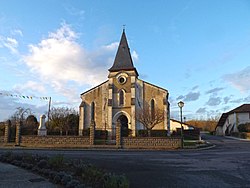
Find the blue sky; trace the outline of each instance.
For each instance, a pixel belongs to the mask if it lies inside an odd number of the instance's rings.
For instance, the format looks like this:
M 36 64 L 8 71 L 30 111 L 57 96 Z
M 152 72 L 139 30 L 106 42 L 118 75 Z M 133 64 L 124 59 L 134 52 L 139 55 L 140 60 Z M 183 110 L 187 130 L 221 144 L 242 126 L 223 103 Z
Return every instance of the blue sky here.
M 187 120 L 194 118 L 207 118 L 217 116 L 244 103 L 250 103 L 250 2 L 246 0 L 185 0 L 129 1 L 111 0 L 107 1 L 63 0 L 21 0 L 0 0 L 0 121 L 6 120 L 15 110 L 17 106 L 30 107 L 37 116 L 48 110 L 48 100 L 39 97 L 52 97 L 52 106 L 69 106 L 78 108 L 80 101 L 80 93 L 106 80 L 108 73 L 108 69 L 112 65 L 122 32 L 122 26 L 126 24 L 126 33 L 134 62 L 141 79 L 170 90 L 171 118 L 178 118 L 178 111 L 177 102 L 182 99 L 185 104 L 183 113 Z M 21 96 L 34 96 L 31 99 Z

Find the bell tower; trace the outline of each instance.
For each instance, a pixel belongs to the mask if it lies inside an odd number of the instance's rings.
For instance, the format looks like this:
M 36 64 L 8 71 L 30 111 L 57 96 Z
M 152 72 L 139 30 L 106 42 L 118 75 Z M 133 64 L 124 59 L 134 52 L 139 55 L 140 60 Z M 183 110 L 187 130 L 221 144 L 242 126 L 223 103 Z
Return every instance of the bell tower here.
M 115 58 L 114 62 L 112 66 L 109 70 L 109 93 L 108 102 L 109 100 L 108 107 L 108 124 L 111 125 L 112 123 L 112 129 L 114 129 L 116 122 L 116 120 L 120 118 L 120 116 L 125 116 L 128 120 L 128 128 L 133 130 L 133 135 L 135 135 L 135 88 L 136 80 L 139 75 L 135 67 L 134 67 L 131 55 L 126 36 L 124 28 L 123 30 L 119 45 Z

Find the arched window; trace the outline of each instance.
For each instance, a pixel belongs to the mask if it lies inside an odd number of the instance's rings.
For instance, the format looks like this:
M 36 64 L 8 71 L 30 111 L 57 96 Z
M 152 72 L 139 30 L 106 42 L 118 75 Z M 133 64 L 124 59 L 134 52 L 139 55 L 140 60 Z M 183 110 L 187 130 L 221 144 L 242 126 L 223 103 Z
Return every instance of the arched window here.
M 119 93 L 119 104 L 120 106 L 124 106 L 124 94 L 125 94 L 124 90 L 120 90 Z
M 95 119 L 95 104 L 93 101 L 91 104 L 91 121 L 94 121 Z
M 154 121 L 155 118 L 155 103 L 154 99 L 152 99 L 150 104 L 151 108 L 151 116 Z

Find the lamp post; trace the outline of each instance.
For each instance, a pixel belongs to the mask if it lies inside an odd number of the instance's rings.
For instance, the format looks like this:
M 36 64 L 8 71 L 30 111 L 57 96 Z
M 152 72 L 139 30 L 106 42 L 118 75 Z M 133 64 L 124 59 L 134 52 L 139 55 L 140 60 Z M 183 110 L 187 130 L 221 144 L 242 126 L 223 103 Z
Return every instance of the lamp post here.
M 182 119 L 182 109 L 184 105 L 184 102 L 180 101 L 179 103 L 178 101 L 178 105 L 180 109 L 181 125 L 181 148 L 185 147 L 184 146 L 183 133 Z

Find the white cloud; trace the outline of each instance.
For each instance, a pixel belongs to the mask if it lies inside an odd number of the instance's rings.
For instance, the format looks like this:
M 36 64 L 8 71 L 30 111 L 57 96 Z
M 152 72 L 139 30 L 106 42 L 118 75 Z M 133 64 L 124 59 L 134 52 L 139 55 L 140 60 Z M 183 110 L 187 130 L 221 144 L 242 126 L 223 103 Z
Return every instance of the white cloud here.
M 14 35 L 18 35 L 22 37 L 23 35 L 22 31 L 19 29 L 15 29 L 11 31 L 11 34 Z
M 204 108 L 200 108 L 195 112 L 201 114 L 205 114 L 207 111 L 205 107 Z
M 72 30 L 70 26 L 66 24 L 64 24 L 55 32 L 49 33 L 48 37 L 42 40 L 37 44 L 33 44 L 29 45 L 29 53 L 23 57 L 25 63 L 31 71 L 39 77 L 42 82 L 50 83 L 50 86 L 54 88 L 58 92 L 66 97 L 75 97 L 79 98 L 79 91 L 77 90 L 81 86 L 86 86 L 91 87 L 99 84 L 107 79 L 108 74 L 107 70 L 111 67 L 118 44 L 117 42 L 101 47 L 95 51 L 89 52 L 78 43 L 77 42 L 77 34 Z
M 235 73 L 229 74 L 223 76 L 223 79 L 228 82 L 234 87 L 242 92 L 246 92 L 250 90 L 250 66 L 249 66 L 244 69 L 240 71 Z
M 221 97 L 210 97 L 207 103 L 205 103 L 209 106 L 216 106 L 220 104 L 221 102 Z
M 18 53 L 17 49 L 18 45 L 18 41 L 15 39 L 10 37 L 6 37 L 0 36 L 0 48 L 4 48 L 4 47 L 10 50 L 12 52 L 10 53 L 16 54 Z
M 65 8 L 67 12 L 71 15 L 79 17 L 80 19 L 84 19 L 85 11 L 84 10 L 80 10 L 70 5 L 71 6 L 67 5 L 66 4 Z
M 118 46 L 119 46 L 119 42 L 114 42 L 110 44 L 102 47 L 103 48 L 107 50 L 112 50 L 110 51 L 117 50 Z
M 187 94 L 186 95 L 183 100 L 186 101 L 194 101 L 198 100 L 200 96 L 200 92 L 190 92 Z
M 138 61 L 139 57 L 139 56 L 136 51 L 132 51 L 131 55 L 133 60 L 136 61 Z
M 214 96 L 217 96 L 220 91 L 224 90 L 225 89 L 221 87 L 217 87 L 212 89 L 211 89 L 205 92 L 205 94 L 210 94 Z
M 18 91 L 20 92 L 30 90 L 28 91 L 33 91 L 37 93 L 44 93 L 45 91 L 45 86 L 44 88 L 43 83 L 39 83 L 34 81 L 28 81 L 27 83 L 23 84 L 19 84 L 14 86 L 14 90 Z

